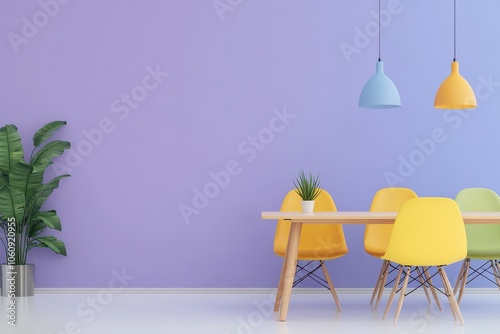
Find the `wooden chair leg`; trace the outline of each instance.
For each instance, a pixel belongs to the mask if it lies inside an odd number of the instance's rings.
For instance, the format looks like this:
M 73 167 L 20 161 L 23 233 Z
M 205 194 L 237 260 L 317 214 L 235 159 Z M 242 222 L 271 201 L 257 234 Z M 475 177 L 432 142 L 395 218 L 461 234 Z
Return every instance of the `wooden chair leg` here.
M 495 279 L 497 286 L 500 286 L 500 282 L 498 269 L 496 265 L 495 260 L 490 260 L 492 270 L 495 277 Z
M 394 284 L 393 288 L 389 297 L 383 317 L 383 319 L 385 319 L 390 308 L 394 297 L 397 290 L 399 286 L 399 283 L 401 276 L 403 268 L 404 267 L 400 266 L 398 272 L 397 277 Z
M 420 282 L 422 285 L 427 299 L 429 304 L 431 304 L 431 300 L 430 298 L 428 289 L 426 285 L 425 286 L 426 279 L 424 279 L 423 274 L 420 270 L 419 267 L 416 267 L 417 274 Z
M 370 305 L 372 305 L 374 300 L 375 300 L 376 295 L 378 295 L 378 291 L 381 287 L 380 285 L 384 275 L 384 271 L 386 267 L 386 264 L 387 260 L 384 260 L 381 266 L 381 268 L 374 288 L 370 302 Z
M 442 308 L 437 294 L 436 290 L 433 285 L 431 277 L 428 271 L 428 268 L 423 267 L 423 270 L 427 281 L 428 281 L 430 288 L 431 292 L 438 307 L 441 312 L 442 310 Z
M 499 274 L 500 277 L 500 262 L 499 264 L 498 260 L 494 260 L 495 266 L 496 264 L 497 271 Z M 499 288 L 500 290 L 500 285 Z
M 462 263 L 462 265 L 459 273 L 457 279 L 457 280 L 453 291 L 455 295 L 456 294 L 458 289 L 461 284 L 461 282 L 464 277 L 463 275 L 464 273 L 467 259 L 465 259 Z
M 461 325 L 464 325 L 463 317 L 462 317 L 460 309 L 458 304 L 453 293 L 452 294 L 453 290 L 446 274 L 443 268 L 439 267 L 438 269 L 441 274 L 441 276 L 443 280 L 443 285 L 446 286 L 447 294 L 449 299 L 450 305 L 450 307 L 454 309 L 455 310 L 455 314 L 458 318 L 459 321 Z
M 468 276 L 468 272 L 470 268 L 470 259 L 466 259 L 464 263 L 465 266 L 463 276 L 460 287 L 459 292 L 457 303 L 460 304 L 466 284 Z
M 438 267 L 438 272 L 441 279 L 443 283 L 444 294 L 447 296 L 449 302 L 450 308 L 451 311 L 455 321 L 458 319 L 457 316 L 456 310 L 450 299 L 449 293 L 448 292 L 448 288 L 441 270 L 439 269 L 442 267 Z
M 382 280 L 379 287 L 377 299 L 374 307 L 376 310 L 381 299 L 383 293 L 385 289 L 385 287 L 387 280 L 388 274 L 391 269 L 391 262 L 386 260 L 386 268 L 383 275 Z
M 330 291 L 335 301 L 338 311 L 341 311 L 340 301 L 339 300 L 335 290 L 330 276 L 328 272 L 324 263 L 324 261 L 320 261 L 321 266 L 323 271 L 324 276 L 327 282 L 330 289 Z
M 404 280 L 403 285 L 400 292 L 399 300 L 394 320 L 394 325 L 396 325 L 401 311 L 405 295 L 406 290 L 408 283 L 411 271 L 411 267 L 406 267 L 406 275 Z

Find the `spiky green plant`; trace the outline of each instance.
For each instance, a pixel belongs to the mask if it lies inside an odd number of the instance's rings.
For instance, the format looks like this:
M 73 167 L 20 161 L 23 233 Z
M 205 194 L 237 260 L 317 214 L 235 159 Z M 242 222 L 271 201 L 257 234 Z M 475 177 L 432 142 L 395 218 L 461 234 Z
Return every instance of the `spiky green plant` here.
M 318 197 L 322 190 L 320 187 L 320 180 L 319 175 L 314 176 L 310 171 L 307 176 L 304 171 L 301 170 L 297 179 L 293 181 L 296 189 L 295 190 L 300 197 L 305 201 L 315 200 Z
M 71 176 L 66 174 L 58 176 L 43 184 L 46 168 L 53 163 L 53 159 L 63 154 L 65 150 L 70 149 L 70 143 L 66 141 L 56 140 L 51 141 L 42 146 L 52 135 L 56 130 L 65 125 L 66 121 L 55 121 L 47 124 L 38 130 L 33 137 L 33 150 L 28 160 L 24 160 L 24 152 L 19 132 L 15 125 L 9 124 L 0 129 L 0 227 L 3 234 L 0 238 L 5 249 L 5 254 L 11 254 L 8 250 L 14 242 L 14 251 L 15 265 L 26 265 L 28 251 L 37 247 L 46 247 L 58 254 L 66 256 L 66 249 L 64 243 L 53 236 L 41 236 L 42 232 L 47 228 L 61 231 L 61 222 L 55 210 L 41 211 L 43 205 L 47 199 L 58 186 L 60 179 Z M 15 218 L 15 238 L 8 238 L 9 224 Z

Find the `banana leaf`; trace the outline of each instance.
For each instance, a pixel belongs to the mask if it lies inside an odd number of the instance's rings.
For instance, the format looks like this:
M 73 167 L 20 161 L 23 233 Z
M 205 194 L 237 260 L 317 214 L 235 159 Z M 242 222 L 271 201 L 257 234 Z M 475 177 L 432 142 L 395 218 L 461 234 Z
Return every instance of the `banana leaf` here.
M 16 219 L 16 226 L 21 226 L 24 217 L 25 205 L 25 197 L 23 192 L 11 187 L 11 186 L 6 185 L 0 188 L 0 211 L 3 220 L 13 217 Z
M 16 126 L 10 124 L 0 128 L 0 171 L 5 174 L 8 175 L 11 169 L 15 163 L 24 158 L 24 153 L 22 145 L 21 137 Z
M 61 226 L 60 219 L 57 215 L 56 211 L 52 210 L 48 211 L 40 211 L 35 214 L 31 217 L 31 222 L 29 223 L 35 223 L 36 224 L 40 222 L 43 222 L 45 226 L 56 230 L 61 231 L 62 227 Z
M 67 254 L 64 242 L 61 241 L 52 236 L 40 236 L 42 237 L 37 237 L 33 238 L 28 247 L 28 251 L 29 250 L 36 247 L 45 247 L 49 248 L 55 252 L 55 253 L 60 254 L 66 256 Z
M 36 168 L 40 170 L 44 169 L 51 163 L 54 158 L 59 156 L 63 154 L 64 150 L 69 149 L 71 145 L 66 141 L 55 140 L 50 142 L 43 147 L 31 158 L 30 163 L 32 165 Z
M 34 193 L 30 198 L 27 205 L 26 210 L 28 214 L 33 214 L 40 210 L 42 206 L 46 200 L 54 190 L 58 188 L 59 182 L 62 178 L 68 177 L 71 175 L 65 174 L 56 177 L 51 180 L 45 184 L 41 185 Z
M 68 124 L 67 123 L 66 121 L 54 121 L 47 124 L 38 130 L 34 135 L 33 139 L 33 143 L 34 147 L 38 147 L 45 141 L 58 129 L 64 125 Z
M 9 176 L 9 182 L 12 187 L 23 192 L 26 198 L 30 198 L 33 193 L 42 185 L 44 172 L 43 170 L 40 171 L 35 169 L 34 167 L 22 161 L 18 161 L 13 167 Z

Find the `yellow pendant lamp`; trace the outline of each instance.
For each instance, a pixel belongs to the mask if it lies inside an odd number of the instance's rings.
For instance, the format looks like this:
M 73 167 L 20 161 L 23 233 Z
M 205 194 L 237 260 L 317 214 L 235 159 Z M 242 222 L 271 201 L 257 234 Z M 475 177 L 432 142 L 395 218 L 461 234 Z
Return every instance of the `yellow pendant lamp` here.
M 451 68 L 451 73 L 443 82 L 439 88 L 435 97 L 434 103 L 434 107 L 440 109 L 469 109 L 478 107 L 474 91 L 468 82 L 459 74 L 459 64 L 456 60 L 456 0 L 454 0 L 454 56 Z

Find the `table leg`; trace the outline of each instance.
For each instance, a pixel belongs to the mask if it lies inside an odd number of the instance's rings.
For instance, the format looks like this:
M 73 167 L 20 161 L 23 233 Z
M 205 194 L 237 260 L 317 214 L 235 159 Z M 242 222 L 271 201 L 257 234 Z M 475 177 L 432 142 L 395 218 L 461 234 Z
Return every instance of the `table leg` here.
M 298 249 L 300 237 L 302 226 L 302 222 L 292 222 L 291 225 L 288 243 L 287 245 L 285 269 L 283 282 L 282 293 L 282 302 L 279 319 L 281 321 L 285 321 L 287 316 L 288 308 L 292 290 L 293 283 L 294 279 L 298 253 Z
M 280 276 L 276 297 L 274 308 L 274 311 L 278 311 L 281 304 L 282 299 L 283 285 L 285 273 L 287 257 L 286 256 L 286 250 L 283 258 L 283 262 L 281 271 Z

